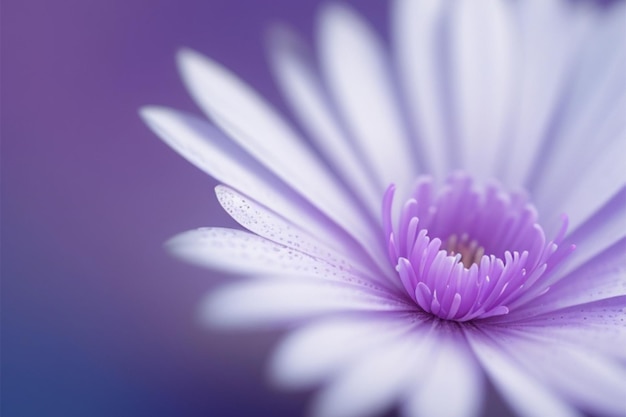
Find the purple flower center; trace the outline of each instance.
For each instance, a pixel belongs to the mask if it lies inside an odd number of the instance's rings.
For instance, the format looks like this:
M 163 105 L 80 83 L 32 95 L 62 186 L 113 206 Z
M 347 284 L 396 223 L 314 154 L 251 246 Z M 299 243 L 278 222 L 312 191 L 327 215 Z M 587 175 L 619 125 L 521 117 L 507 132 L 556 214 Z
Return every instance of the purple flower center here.
M 506 314 L 516 305 L 530 295 L 539 295 L 549 290 L 545 280 L 549 273 L 573 248 L 557 251 L 567 229 L 567 219 L 564 215 L 561 229 L 552 241 L 547 242 L 542 228 L 537 222 L 537 211 L 527 200 L 523 193 L 507 193 L 494 183 L 479 189 L 469 176 L 463 173 L 455 173 L 449 176 L 441 188 L 437 190 L 430 177 L 419 177 L 410 196 L 396 216 L 392 213 L 395 186 L 389 186 L 383 201 L 383 216 L 384 232 L 388 242 L 389 259 L 396 270 L 404 288 L 413 301 L 424 311 L 444 319 L 462 322 Z M 399 218 L 398 227 L 393 229 L 394 218 Z

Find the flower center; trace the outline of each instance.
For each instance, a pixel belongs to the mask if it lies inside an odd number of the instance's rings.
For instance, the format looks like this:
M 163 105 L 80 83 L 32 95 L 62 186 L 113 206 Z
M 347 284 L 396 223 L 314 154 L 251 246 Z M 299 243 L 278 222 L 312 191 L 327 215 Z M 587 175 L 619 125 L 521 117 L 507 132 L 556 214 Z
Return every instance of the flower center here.
M 459 255 L 460 257 L 460 261 L 464 266 L 466 268 L 470 268 L 472 264 L 478 264 L 484 253 L 484 248 L 478 244 L 476 240 L 469 241 L 469 238 L 467 234 L 463 234 L 459 240 L 456 234 L 452 234 L 446 241 L 445 247 L 448 254 L 452 256 Z
M 537 212 L 522 193 L 507 193 L 494 184 L 481 188 L 477 187 L 469 176 L 463 173 L 454 173 L 448 177 L 444 185 L 437 191 L 430 177 L 420 177 L 410 196 L 395 216 L 392 211 L 395 187 L 390 185 L 383 200 L 383 217 L 384 231 L 388 241 L 388 255 L 406 292 L 422 310 L 444 319 L 464 322 L 508 313 L 510 309 L 547 291 L 549 273 L 574 248 L 558 249 L 567 227 L 567 218 L 563 216 L 563 224 L 558 234 L 552 241 L 546 242 L 544 233 L 537 221 Z

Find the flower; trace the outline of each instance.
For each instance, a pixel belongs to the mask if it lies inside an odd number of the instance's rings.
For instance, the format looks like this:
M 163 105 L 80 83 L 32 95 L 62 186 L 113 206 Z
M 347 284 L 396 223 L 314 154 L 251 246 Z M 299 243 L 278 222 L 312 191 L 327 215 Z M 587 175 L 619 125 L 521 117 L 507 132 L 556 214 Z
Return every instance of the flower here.
M 317 34 L 319 69 L 312 63 L 310 51 L 288 28 L 274 28 L 269 38 L 270 59 L 276 78 L 309 142 L 246 84 L 218 64 L 186 49 L 177 56 L 186 87 L 213 123 L 168 108 L 148 107 L 141 114 L 149 126 L 185 158 L 224 184 L 215 189 L 220 204 L 245 230 L 205 228 L 177 235 L 167 244 L 173 253 L 194 263 L 251 277 L 211 293 L 204 310 L 213 323 L 232 326 L 295 326 L 279 347 L 270 365 L 274 380 L 287 387 L 322 387 L 312 403 L 312 414 L 326 417 L 375 415 L 397 404 L 405 416 L 472 416 L 480 413 L 486 378 L 517 414 L 527 416 L 626 415 L 626 333 L 625 328 L 626 282 L 625 93 L 624 3 L 604 10 L 566 1 L 486 1 L 398 0 L 393 3 L 390 51 L 364 20 L 346 6 L 331 4 L 321 10 Z

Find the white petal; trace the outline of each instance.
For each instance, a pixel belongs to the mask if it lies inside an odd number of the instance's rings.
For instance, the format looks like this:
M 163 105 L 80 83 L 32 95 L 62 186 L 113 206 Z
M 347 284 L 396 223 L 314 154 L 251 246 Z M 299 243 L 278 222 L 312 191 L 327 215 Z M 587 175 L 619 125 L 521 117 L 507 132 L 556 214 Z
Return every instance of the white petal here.
M 626 8 L 623 4 L 607 12 L 598 21 L 591 40 L 586 42 L 585 49 L 579 58 L 580 63 L 573 79 L 569 84 L 557 117 L 550 133 L 554 140 L 543 151 L 539 163 L 533 171 L 532 185 L 537 201 L 547 205 L 560 202 L 565 192 L 579 189 L 569 186 L 584 179 L 602 164 L 609 163 L 603 155 L 607 147 L 619 142 L 612 151 L 623 154 L 626 143 L 626 135 L 623 115 L 626 110 L 626 80 L 623 75 L 626 71 L 626 48 L 622 41 L 625 35 Z M 620 185 L 624 185 L 623 173 L 614 179 L 607 177 L 604 182 L 595 182 L 605 188 L 612 182 L 619 181 Z M 606 124 L 617 124 L 608 135 L 602 132 Z M 571 170 L 572 164 L 580 164 L 581 160 L 586 162 L 579 169 Z M 624 158 L 618 161 L 623 166 Z
M 269 39 L 270 56 L 273 70 L 282 92 L 291 105 L 299 119 L 323 154 L 345 181 L 348 186 L 353 189 L 373 216 L 378 219 L 380 215 L 380 202 L 384 184 L 378 183 L 373 173 L 367 169 L 337 119 L 335 114 L 331 112 L 330 105 L 317 76 L 313 71 L 313 63 L 309 62 L 305 56 L 306 52 L 295 34 L 285 28 L 275 28 Z
M 187 261 L 197 265 L 214 269 L 220 269 L 241 274 L 282 276 L 315 277 L 326 280 L 340 281 L 362 286 L 364 291 L 368 289 L 382 290 L 382 288 L 373 283 L 366 277 L 341 265 L 336 266 L 301 252 L 247 232 L 233 229 L 217 228 L 202 228 L 182 233 L 169 240 L 167 244 L 169 250 L 176 255 Z
M 420 383 L 416 383 L 415 393 L 410 398 L 403 409 L 403 415 L 408 416 L 469 417 L 478 415 L 481 409 L 484 388 L 482 375 L 473 358 L 469 353 L 469 348 L 463 340 L 440 339 L 436 345 L 436 349 L 428 359 L 430 365 L 424 374 L 419 376 Z
M 373 295 L 370 290 L 358 286 L 316 279 L 308 279 L 300 277 L 276 278 L 252 279 L 224 287 L 210 294 L 203 306 L 201 317 L 210 324 L 222 326 L 237 326 L 257 328 L 265 326 L 277 326 L 320 315 L 343 312 L 382 312 L 407 310 L 410 306 L 382 295 Z
M 332 225 L 297 195 L 273 175 L 257 163 L 220 131 L 203 120 L 171 109 L 152 107 L 142 108 L 141 114 L 147 124 L 169 145 L 192 163 L 219 181 L 227 184 L 240 191 L 294 223 L 299 225 L 309 233 L 329 242 L 340 241 L 346 242 L 347 238 L 338 227 Z
M 472 331 L 465 331 L 468 339 L 476 355 L 496 388 L 516 413 L 523 417 L 549 416 L 559 417 L 582 416 L 579 412 L 554 394 L 540 381 L 532 377 L 518 364 L 498 346 L 485 335 Z
M 522 57 L 518 81 L 518 95 L 512 123 L 513 128 L 508 133 L 509 139 L 507 143 L 508 151 L 503 154 L 503 177 L 508 185 L 515 187 L 524 186 L 535 165 L 539 153 L 545 143 L 549 142 L 551 125 L 558 114 L 572 69 L 577 63 L 575 59 L 593 20 L 588 8 L 576 7 L 572 2 L 536 0 L 515 2 L 516 12 L 520 19 L 520 49 L 514 52 Z
M 207 114 L 244 149 L 258 161 L 279 177 L 313 205 L 371 249 L 377 242 L 376 236 L 370 223 L 365 220 L 360 209 L 314 154 L 264 99 L 230 72 L 215 62 L 189 50 L 184 50 L 179 53 L 179 65 L 182 76 L 194 98 Z
M 586 346 L 595 351 L 626 361 L 626 352 L 623 348 L 626 344 L 626 324 L 623 320 L 626 297 L 622 296 L 597 301 L 590 303 L 552 311 L 538 315 L 531 311 L 520 310 L 491 320 L 491 324 L 502 325 L 509 329 L 520 329 L 526 332 L 531 332 L 544 338 L 552 338 L 555 343 L 564 343 L 568 342 L 576 346 Z
M 573 348 L 569 345 L 555 343 L 551 346 L 556 348 L 551 351 L 544 346 L 535 346 L 534 356 L 529 350 L 524 350 L 525 363 L 529 366 L 533 366 L 537 373 L 548 380 L 560 392 L 574 403 L 594 414 L 620 416 L 626 411 L 626 372 L 623 366 L 617 362 L 611 361 L 595 353 L 581 349 Z
M 333 4 L 324 8 L 319 22 L 318 37 L 321 65 L 331 91 L 357 145 L 376 174 L 380 186 L 385 187 L 392 183 L 406 184 L 412 181 L 417 173 L 416 164 L 417 160 L 404 130 L 400 109 L 397 103 L 390 77 L 387 58 L 383 46 L 369 26 L 345 6 Z
M 390 313 L 385 315 L 375 314 L 331 318 L 311 324 L 293 332 L 282 342 L 276 351 L 271 365 L 272 379 L 281 386 L 301 388 L 309 388 L 325 379 L 332 377 L 353 362 L 381 344 L 387 345 L 391 340 L 396 340 L 400 333 L 414 326 L 407 314 L 398 314 Z
M 570 220 L 569 233 L 573 232 L 599 210 L 619 192 L 626 186 L 626 171 L 624 167 L 626 163 L 626 125 L 623 130 L 613 137 L 611 142 L 596 149 L 593 143 L 587 143 L 585 155 L 579 155 L 567 161 L 569 171 L 574 171 L 573 176 L 565 177 L 558 183 L 551 182 L 553 186 L 549 192 L 549 197 L 538 195 L 538 209 L 548 219 L 555 219 L 563 213 L 567 214 Z M 575 170 L 569 168 L 583 160 L 585 161 L 581 169 Z M 553 166 L 557 172 L 564 172 L 565 166 Z M 622 121 L 626 112 L 626 106 L 620 112 Z M 541 187 L 538 192 L 548 193 L 547 189 Z
M 354 280 L 361 276 L 364 281 L 375 282 L 393 292 L 397 292 L 400 285 L 397 281 L 395 273 L 390 267 L 384 270 L 375 265 L 371 260 L 360 248 L 356 246 L 337 248 L 338 242 L 333 240 L 324 242 L 320 241 L 261 205 L 230 188 L 223 186 L 217 186 L 216 193 L 218 200 L 227 213 L 243 226 L 249 230 L 274 242 L 296 250 L 318 260 L 326 262 L 344 272 L 349 273 L 348 280 Z
M 444 73 L 442 28 L 446 14 L 442 12 L 449 2 L 437 0 L 396 0 L 393 6 L 392 13 L 393 40 L 398 63 L 398 68 L 406 93 L 405 97 L 408 102 L 410 115 L 409 120 L 418 134 L 420 147 L 425 153 L 424 163 L 426 170 L 437 178 L 442 179 L 450 168 L 455 149 L 450 142 L 449 121 L 445 116 L 447 111 L 445 98 Z
M 593 136 L 599 124 L 614 107 L 616 103 L 624 98 L 626 83 L 623 75 L 626 71 L 626 47 L 622 41 L 626 33 L 624 25 L 626 21 L 626 7 L 621 3 L 598 18 L 591 39 L 586 43 L 573 81 L 569 88 L 567 100 L 558 133 L 562 140 L 566 139 L 568 147 L 563 149 L 563 159 L 567 159 L 570 152 L 576 153 L 583 146 L 594 140 Z M 557 152 L 555 158 L 561 157 L 561 152 Z
M 480 179 L 484 179 L 494 174 L 498 152 L 505 145 L 499 140 L 506 136 L 505 128 L 511 117 L 513 88 L 517 69 L 513 29 L 508 2 L 497 0 L 485 0 L 478 2 L 456 2 L 451 27 L 451 44 L 452 50 L 450 66 L 453 95 L 453 110 L 455 117 L 456 137 L 461 150 L 461 166 Z
M 315 238 L 270 210 L 229 187 L 220 185 L 215 190 L 219 202 L 227 213 L 240 224 L 249 230 L 267 239 L 329 263 L 344 270 L 357 270 L 368 275 L 374 280 L 389 281 L 382 273 L 367 273 L 376 269 L 369 258 L 363 255 L 359 256 L 358 248 L 335 248 L 338 242 L 332 241 L 323 242 Z
M 523 331 L 515 332 L 510 329 L 495 337 L 500 341 L 501 348 L 508 350 L 511 355 L 515 355 L 516 360 L 538 379 L 547 383 L 557 392 L 579 406 L 595 415 L 621 415 L 626 409 L 626 404 L 624 400 L 626 396 L 626 370 L 623 366 L 589 350 L 584 344 L 576 347 L 570 344 L 556 342 L 542 337 L 534 337 Z M 545 329 L 547 334 L 550 329 Z
M 358 417 L 373 416 L 385 411 L 392 405 L 407 388 L 407 384 L 414 380 L 415 376 L 420 374 L 428 360 L 427 353 L 432 349 L 432 344 L 426 338 L 418 337 L 427 333 L 415 328 L 408 333 L 382 344 L 372 351 L 358 358 L 352 362 L 350 368 L 344 371 L 333 381 L 324 388 L 316 398 L 313 407 L 313 415 L 319 417 Z
M 607 299 L 599 300 L 589 303 L 551 311 L 540 315 L 526 315 L 522 313 L 518 314 L 513 313 L 490 320 L 490 323 L 506 323 L 511 326 L 524 325 L 530 325 L 539 327 L 570 328 L 573 330 L 581 331 L 588 326 L 593 327 L 603 328 L 607 333 L 611 333 L 610 328 L 620 332 L 626 332 L 626 323 L 620 320 L 625 310 L 626 297 L 622 296 Z M 593 344 L 595 340 L 589 340 L 588 343 Z
M 537 298 L 519 309 L 530 315 L 545 313 L 563 308 L 587 303 L 613 297 L 626 295 L 626 240 L 623 240 L 595 257 L 551 287 L 547 294 Z
M 598 212 L 588 221 L 574 233 L 565 240 L 564 244 L 576 244 L 576 249 L 569 258 L 564 261 L 563 270 L 556 276 L 563 276 L 599 254 L 626 236 L 626 197 L 626 186 L 602 209 Z

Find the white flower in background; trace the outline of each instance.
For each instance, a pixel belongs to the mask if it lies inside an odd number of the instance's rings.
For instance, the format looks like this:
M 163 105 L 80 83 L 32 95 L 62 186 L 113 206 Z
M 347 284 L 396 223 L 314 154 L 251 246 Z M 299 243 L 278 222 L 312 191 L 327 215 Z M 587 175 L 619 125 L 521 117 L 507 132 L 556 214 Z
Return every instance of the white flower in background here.
M 306 139 L 246 84 L 218 64 L 186 49 L 178 55 L 185 85 L 212 122 L 170 109 L 151 107 L 141 110 L 146 123 L 164 140 L 188 160 L 224 184 L 215 189 L 222 207 L 248 231 L 212 227 L 186 232 L 168 242 L 173 253 L 196 264 L 251 276 L 210 294 L 204 311 L 214 324 L 234 326 L 295 327 L 278 348 L 270 367 L 275 380 L 286 387 L 321 387 L 312 404 L 313 415 L 327 417 L 376 415 L 396 405 L 405 416 L 474 416 L 481 412 L 486 377 L 515 412 L 524 416 L 626 415 L 626 187 L 626 17 L 624 4 L 602 9 L 566 1 L 478 1 L 396 0 L 392 6 L 391 47 L 387 47 L 366 22 L 344 5 L 328 5 L 321 10 L 317 34 L 318 67 L 310 57 L 310 51 L 286 28 L 276 28 L 270 36 L 269 52 L 276 79 L 308 139 Z

